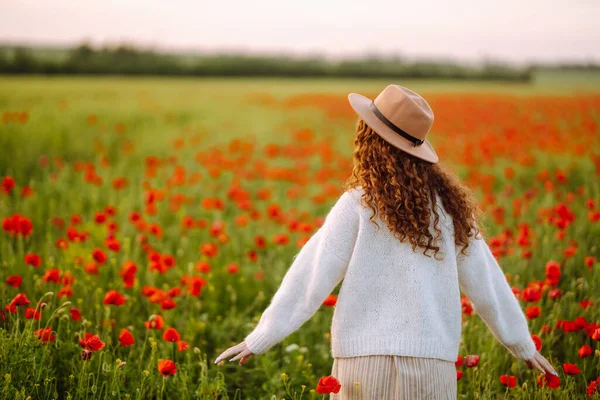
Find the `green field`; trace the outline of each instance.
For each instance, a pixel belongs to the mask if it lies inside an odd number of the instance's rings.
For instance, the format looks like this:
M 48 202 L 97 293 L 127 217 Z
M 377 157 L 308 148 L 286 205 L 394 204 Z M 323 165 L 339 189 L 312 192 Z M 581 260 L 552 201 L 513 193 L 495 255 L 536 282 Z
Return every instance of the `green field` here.
M 0 296 L 4 312 L 0 321 L 0 397 L 8 399 L 84 398 L 323 399 L 314 391 L 320 378 L 332 372 L 328 337 L 333 308 L 324 305 L 305 325 L 267 353 L 252 357 L 244 367 L 233 363 L 212 364 L 217 355 L 239 342 L 253 329 L 307 234 L 290 228 L 292 222 L 318 223 L 341 192 L 341 183 L 350 173 L 356 119 L 344 97 L 351 91 L 373 96 L 391 82 L 382 80 L 280 79 L 209 79 L 0 77 L 0 181 L 0 217 L 4 222 L 0 237 Z M 482 362 L 474 368 L 456 367 L 464 373 L 458 384 L 460 398 L 497 399 L 584 398 L 600 374 L 600 316 L 600 78 L 596 75 L 552 75 L 539 74 L 533 84 L 424 81 L 395 82 L 422 93 L 431 103 L 437 118 L 430 138 L 443 163 L 456 170 L 475 191 L 487 216 L 487 239 L 498 243 L 499 261 L 515 290 L 540 290 L 540 301 L 519 300 L 529 316 L 539 306 L 540 316 L 530 318 L 530 331 L 542 339 L 541 353 L 553 363 L 561 379 L 559 388 L 540 387 L 538 374 L 508 353 L 476 314 L 465 315 L 460 355 L 479 354 Z M 162 315 L 166 328 L 176 328 L 190 349 L 180 351 L 162 338 L 164 331 L 145 327 L 152 315 Z M 86 332 L 98 336 L 105 346 L 84 361 L 79 340 Z M 30 221 L 34 229 L 26 234 L 12 234 L 9 219 L 16 214 Z M 176 361 L 177 373 L 163 378 L 156 367 L 161 358 Z M 560 263 L 561 281 L 549 284 L 546 267 L 551 260 Z M 138 267 L 130 288 L 121 273 L 129 260 Z M 109 289 L 126 296 L 124 305 L 103 303 Z M 21 292 L 31 301 L 12 312 L 5 307 Z M 126 348 L 118 342 L 122 328 L 130 330 L 136 343 Z M 35 332 L 47 326 L 56 337 L 45 344 Z M 515 375 L 518 384 L 512 389 L 501 384 L 500 375 Z M 574 364 L 582 371 L 574 376 L 564 373 L 563 363 Z M 533 231 L 526 245 L 518 240 L 526 225 Z M 216 244 L 217 255 L 202 253 L 203 244 Z M 18 288 L 5 282 L 16 275 L 23 279 Z M 26 318 L 39 303 L 40 320 Z M 97 248 L 108 256 L 103 263 L 93 257 Z M 31 265 L 29 254 L 40 255 L 40 266 Z M 283 221 L 269 217 L 275 208 L 284 215 Z M 267 239 L 264 249 L 256 245 L 257 234 Z M 202 282 L 200 293 L 192 291 L 191 281 Z M 588 345 L 592 354 L 582 357 L 577 352 Z M 118 241 L 118 250 L 111 250 L 107 238 Z M 290 242 L 277 244 L 276 235 L 285 235 Z M 209 206 L 216 197 L 225 208 Z M 83 316 L 78 320 L 71 311 L 74 306 Z M 236 194 L 249 201 L 241 206 Z M 135 212 L 144 223 L 132 221 Z M 177 304 L 169 309 L 164 300 Z

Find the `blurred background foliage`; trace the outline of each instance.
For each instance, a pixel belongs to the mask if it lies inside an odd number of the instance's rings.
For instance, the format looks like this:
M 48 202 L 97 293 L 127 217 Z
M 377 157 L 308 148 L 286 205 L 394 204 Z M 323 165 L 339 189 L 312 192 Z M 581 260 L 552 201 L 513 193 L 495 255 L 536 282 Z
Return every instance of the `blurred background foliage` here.
M 476 65 L 441 59 L 411 60 L 398 56 L 381 56 L 375 55 L 337 60 L 316 56 L 295 57 L 287 55 L 256 55 L 227 53 L 203 54 L 168 54 L 140 48 L 130 45 L 107 46 L 96 48 L 86 43 L 72 48 L 54 48 L 0 45 L 0 73 L 11 74 L 64 74 L 109 75 L 224 76 L 320 77 L 389 78 L 417 78 L 531 81 L 535 69 L 539 68 L 600 70 L 596 64 L 561 65 L 545 66 L 536 65 L 516 66 L 497 61 L 488 60 Z

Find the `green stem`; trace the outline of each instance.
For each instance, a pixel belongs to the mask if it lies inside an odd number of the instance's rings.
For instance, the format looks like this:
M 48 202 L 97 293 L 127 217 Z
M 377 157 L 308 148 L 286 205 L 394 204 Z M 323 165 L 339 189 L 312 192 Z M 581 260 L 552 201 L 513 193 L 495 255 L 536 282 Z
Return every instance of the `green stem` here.
M 164 390 L 165 386 L 165 383 L 167 378 L 165 377 L 163 377 L 163 381 L 160 394 L 160 399 L 162 400 Z

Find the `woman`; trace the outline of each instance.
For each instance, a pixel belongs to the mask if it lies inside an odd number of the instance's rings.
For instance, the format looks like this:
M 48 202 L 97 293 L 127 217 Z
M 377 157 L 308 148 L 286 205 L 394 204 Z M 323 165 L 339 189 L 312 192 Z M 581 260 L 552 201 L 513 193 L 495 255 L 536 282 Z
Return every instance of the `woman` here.
M 331 329 L 332 373 L 341 383 L 340 393 L 330 395 L 334 399 L 455 399 L 457 395 L 455 362 L 457 358 L 462 325 L 460 290 L 470 299 L 474 308 L 498 340 L 516 357 L 546 373 L 556 374 L 549 362 L 537 351 L 528 329 L 527 321 L 504 275 L 479 231 L 477 221 L 479 210 L 472 195 L 456 178 L 438 165 L 438 156 L 425 138 L 433 123 L 433 113 L 427 102 L 415 92 L 397 85 L 389 85 L 374 101 L 355 93 L 349 95 L 350 104 L 360 117 L 355 140 L 354 169 L 345 186 L 346 190 L 327 215 L 323 224 L 298 253 L 255 329 L 239 344 L 223 352 L 214 363 L 237 353 L 230 361 L 239 360 L 243 365 L 252 354 L 262 354 L 296 330 L 313 315 L 338 283 L 343 279 L 333 317 Z

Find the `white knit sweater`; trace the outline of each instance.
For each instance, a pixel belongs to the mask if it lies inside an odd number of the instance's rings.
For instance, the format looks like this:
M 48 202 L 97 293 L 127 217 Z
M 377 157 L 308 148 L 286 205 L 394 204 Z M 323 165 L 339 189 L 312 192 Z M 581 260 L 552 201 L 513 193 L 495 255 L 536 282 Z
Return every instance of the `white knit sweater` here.
M 246 345 L 253 354 L 264 353 L 299 328 L 316 312 L 333 289 L 343 280 L 335 308 L 331 328 L 331 348 L 333 357 L 348 357 L 381 354 L 437 358 L 453 362 L 457 359 L 462 327 L 460 290 L 471 300 L 474 310 L 484 321 L 495 337 L 517 358 L 528 360 L 535 354 L 536 348 L 529 332 L 526 318 L 503 273 L 484 239 L 472 239 L 467 257 L 459 253 L 460 247 L 455 245 L 452 218 L 445 212 L 438 195 L 438 210 L 442 232 L 439 256 L 444 257 L 443 262 L 424 256 L 422 250 L 414 253 L 409 243 L 403 243 L 394 237 L 380 217 L 374 217 L 381 227 L 378 232 L 369 218 L 373 211 L 360 203 L 361 187 L 343 193 L 327 215 L 323 224 L 299 251 L 255 329 L 245 339 Z

